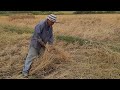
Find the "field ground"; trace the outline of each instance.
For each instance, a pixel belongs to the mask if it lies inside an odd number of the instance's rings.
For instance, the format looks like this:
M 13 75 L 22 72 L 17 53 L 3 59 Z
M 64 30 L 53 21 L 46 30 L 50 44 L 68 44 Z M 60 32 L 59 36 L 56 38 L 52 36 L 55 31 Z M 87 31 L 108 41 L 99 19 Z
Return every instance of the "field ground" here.
M 29 79 L 119 79 L 120 77 L 120 14 L 83 14 L 81 15 L 57 15 L 59 23 L 56 23 L 53 27 L 55 40 L 54 45 L 56 49 L 50 52 L 45 51 L 45 53 L 42 58 L 35 59 L 32 65 L 30 73 Z M 21 73 L 24 63 L 25 57 L 27 53 L 30 40 L 33 31 L 35 26 L 39 21 L 44 19 L 47 15 L 35 15 L 37 16 L 30 15 L 32 16 L 24 15 L 15 15 L 11 16 L 0 16 L 0 71 L 0 79 L 23 79 L 22 75 L 21 77 Z

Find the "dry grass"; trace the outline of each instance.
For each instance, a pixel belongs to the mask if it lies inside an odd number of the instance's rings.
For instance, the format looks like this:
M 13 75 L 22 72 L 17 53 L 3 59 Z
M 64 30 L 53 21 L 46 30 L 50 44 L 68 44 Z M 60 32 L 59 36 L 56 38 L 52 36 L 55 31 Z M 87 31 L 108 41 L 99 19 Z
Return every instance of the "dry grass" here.
M 9 21 L 12 21 L 18 19 L 16 20 L 21 19 L 23 20 L 24 19 L 35 19 L 35 16 L 33 15 L 23 14 L 19 15 L 21 14 L 17 14 L 15 15 L 10 15 L 9 17 Z
M 54 32 L 55 36 L 60 35 L 68 35 L 73 37 L 77 37 L 84 40 L 84 39 L 89 41 L 93 43 L 85 43 L 82 45 L 76 44 L 78 43 L 67 43 L 67 42 L 56 39 L 55 40 L 55 49 L 51 52 L 45 51 L 43 57 L 35 59 L 32 65 L 30 73 L 30 79 L 38 79 L 36 78 L 49 79 L 102 79 L 100 78 L 107 79 L 119 79 L 120 77 L 120 39 L 119 41 L 120 35 L 120 15 L 118 14 L 87 14 L 83 15 L 58 15 L 58 21 L 61 23 L 56 23 L 54 26 Z M 3 79 L 3 78 L 7 79 L 11 78 L 12 79 L 23 79 L 22 75 L 21 77 L 21 72 L 24 64 L 24 60 L 26 56 L 31 35 L 32 35 L 31 31 L 34 30 L 34 26 L 41 20 L 42 20 L 47 16 L 45 15 L 32 16 L 35 18 L 30 17 L 26 15 L 23 15 L 24 17 L 18 15 L 16 16 L 0 16 L 0 70 L 0 78 Z M 15 18 L 14 20 L 10 20 L 10 18 Z M 27 33 L 25 32 L 30 31 Z

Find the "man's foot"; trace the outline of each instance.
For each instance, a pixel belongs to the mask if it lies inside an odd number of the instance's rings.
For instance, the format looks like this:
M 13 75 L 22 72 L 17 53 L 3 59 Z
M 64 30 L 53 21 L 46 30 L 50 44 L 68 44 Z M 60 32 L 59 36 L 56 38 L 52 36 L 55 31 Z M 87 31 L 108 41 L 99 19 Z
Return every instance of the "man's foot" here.
M 22 73 L 24 78 L 28 78 L 28 73 L 22 72 L 24 73 Z

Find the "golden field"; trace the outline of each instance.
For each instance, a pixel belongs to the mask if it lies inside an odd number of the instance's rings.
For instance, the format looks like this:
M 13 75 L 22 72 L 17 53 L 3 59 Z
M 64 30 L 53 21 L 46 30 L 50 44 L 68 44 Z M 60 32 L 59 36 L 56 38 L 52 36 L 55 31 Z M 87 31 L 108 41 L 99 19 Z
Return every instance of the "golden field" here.
M 60 36 L 60 35 L 76 37 L 90 41 L 90 43 L 85 43 L 81 45 L 80 46 L 77 42 L 73 43 L 68 43 L 62 40 L 58 40 L 56 37 L 55 39 L 54 45 L 56 49 L 57 50 L 49 52 L 45 51 L 45 54 L 40 58 L 34 60 L 30 73 L 30 75 L 29 79 L 119 79 L 120 77 L 120 14 L 82 14 L 80 15 L 57 15 L 57 20 L 61 23 L 55 23 L 53 27 L 54 31 L 54 35 L 55 37 Z M 45 19 L 47 15 L 38 15 L 34 16 L 22 15 L 15 15 L 11 16 L 0 16 L 0 79 L 23 79 L 22 75 L 21 77 L 21 72 L 23 67 L 29 44 L 32 33 L 34 30 L 35 25 L 40 21 Z

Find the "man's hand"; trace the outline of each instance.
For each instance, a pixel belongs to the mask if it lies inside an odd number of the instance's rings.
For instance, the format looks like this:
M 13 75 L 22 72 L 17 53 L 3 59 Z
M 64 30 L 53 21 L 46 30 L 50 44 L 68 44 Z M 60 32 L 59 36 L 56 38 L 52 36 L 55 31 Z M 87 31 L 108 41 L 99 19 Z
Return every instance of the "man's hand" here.
M 43 47 L 46 47 L 44 42 L 40 42 Z
M 38 39 L 38 40 L 43 47 L 45 47 L 45 43 L 40 39 Z
M 47 49 L 49 52 L 55 49 L 53 45 L 48 45 Z

